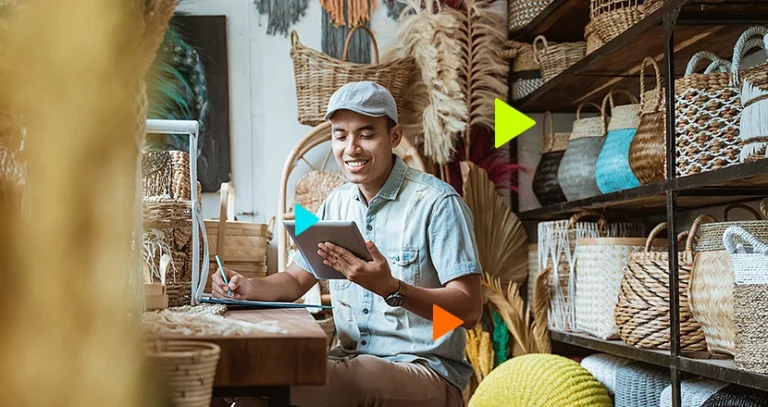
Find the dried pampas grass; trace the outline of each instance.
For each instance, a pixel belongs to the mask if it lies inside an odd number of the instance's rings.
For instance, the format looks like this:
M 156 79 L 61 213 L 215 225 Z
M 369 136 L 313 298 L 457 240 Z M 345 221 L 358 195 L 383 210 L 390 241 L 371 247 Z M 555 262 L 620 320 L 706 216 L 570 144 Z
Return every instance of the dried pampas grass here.
M 528 273 L 527 235 L 523 227 L 522 223 L 503 200 L 496 190 L 496 186 L 490 181 L 486 172 L 473 163 L 464 161 L 460 163 L 462 172 L 464 200 L 473 214 L 475 235 L 482 268 L 492 277 L 500 278 L 503 283 L 514 282 L 521 285 L 526 281 Z

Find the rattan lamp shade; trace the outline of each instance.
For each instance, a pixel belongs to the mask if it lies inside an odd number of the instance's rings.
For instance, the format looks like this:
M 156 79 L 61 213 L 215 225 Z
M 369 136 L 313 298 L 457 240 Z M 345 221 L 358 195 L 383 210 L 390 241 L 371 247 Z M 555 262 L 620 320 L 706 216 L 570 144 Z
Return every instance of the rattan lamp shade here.
M 558 355 L 544 354 L 530 354 L 510 359 L 495 368 L 479 385 L 469 402 L 468 407 L 521 407 L 536 406 L 559 407 L 606 407 L 613 406 L 607 390 L 598 380 L 577 362 Z

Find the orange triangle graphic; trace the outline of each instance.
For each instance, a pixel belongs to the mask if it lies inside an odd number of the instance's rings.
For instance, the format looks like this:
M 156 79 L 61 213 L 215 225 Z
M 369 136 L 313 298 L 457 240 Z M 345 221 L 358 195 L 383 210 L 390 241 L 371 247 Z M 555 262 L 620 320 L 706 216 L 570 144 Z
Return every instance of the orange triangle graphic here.
M 438 339 L 447 333 L 455 329 L 463 324 L 462 320 L 435 304 L 433 304 L 433 341 Z

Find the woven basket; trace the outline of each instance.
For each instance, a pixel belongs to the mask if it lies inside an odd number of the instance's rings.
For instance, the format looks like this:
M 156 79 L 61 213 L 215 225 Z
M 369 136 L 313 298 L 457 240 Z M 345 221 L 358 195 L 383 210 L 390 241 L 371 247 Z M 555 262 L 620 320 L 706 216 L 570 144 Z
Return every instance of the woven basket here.
M 700 407 L 714 395 L 729 384 L 719 381 L 701 378 L 694 378 L 681 381 L 681 407 Z M 660 397 L 661 402 L 660 407 L 672 407 L 672 387 L 670 386 L 665 388 Z
M 534 294 L 534 290 L 536 279 L 539 275 L 538 252 L 538 245 L 534 244 L 528 244 L 528 265 L 529 269 L 527 285 L 527 294 L 526 298 L 528 302 L 532 304 Z M 531 307 L 531 312 L 533 312 L 533 307 Z
M 509 31 L 514 32 L 524 28 L 550 4 L 553 0 L 510 0 L 508 4 L 508 15 Z
M 647 16 L 653 13 L 661 8 L 664 4 L 664 0 L 644 0 L 642 7 L 643 15 Z M 715 1 L 721 1 L 717 0 Z
M 605 386 L 609 393 L 614 394 L 616 389 L 616 378 L 619 368 L 634 362 L 632 360 L 612 355 L 599 353 L 585 357 L 581 362 L 582 367 L 586 369 L 599 381 Z
M 568 201 L 584 199 L 601 194 L 595 179 L 595 165 L 606 138 L 604 133 L 606 117 L 598 105 L 592 104 L 600 114 L 595 117 L 581 118 L 581 110 L 587 104 L 579 104 L 568 147 L 561 162 L 558 172 L 558 181 Z
M 735 365 L 738 369 L 768 374 L 768 331 L 766 327 L 768 323 L 768 271 L 768 243 L 761 241 L 742 228 L 735 226 L 727 228 L 722 239 L 730 255 L 735 278 L 734 293 L 734 320 L 736 327 L 736 342 Z M 741 245 L 743 241 L 749 249 Z
M 213 386 L 217 367 L 221 351 L 219 346 L 213 343 L 198 341 L 177 341 L 163 341 L 149 342 L 145 344 L 145 356 L 149 366 L 162 382 L 166 391 L 165 395 L 172 406 L 189 407 L 207 407 L 211 405 Z
M 511 91 L 511 96 L 512 100 L 519 100 L 524 98 L 539 88 L 544 82 L 542 78 L 538 63 L 534 60 L 534 53 L 532 44 L 514 41 L 506 41 L 507 48 L 503 53 L 505 58 L 512 60 Z
M 586 46 L 585 54 L 588 55 L 603 46 L 605 43 L 597 34 L 594 29 L 594 25 L 590 21 L 585 28 L 584 35 Z
M 730 84 L 731 76 L 728 72 L 719 72 L 714 70 L 724 67 L 728 68 L 731 63 L 705 51 L 694 54 L 687 67 L 684 77 L 675 81 L 676 125 L 677 176 L 681 177 L 727 167 L 739 163 L 739 156 L 741 148 L 738 136 L 741 109 L 738 88 Z M 703 73 L 694 73 L 696 65 L 705 58 L 713 61 Z
M 671 382 L 669 374 L 669 370 L 654 366 L 641 363 L 632 363 L 618 368 L 616 376 L 615 399 L 615 407 L 658 407 L 660 404 L 660 396 L 663 391 Z
M 642 0 L 591 0 L 590 15 L 590 19 L 595 31 L 605 44 L 637 23 L 645 16 L 642 6 Z
M 151 152 L 144 152 L 142 158 L 142 173 L 143 193 L 145 198 L 158 197 L 170 198 L 180 200 L 191 200 L 189 153 L 181 151 L 153 151 Z
M 702 404 L 702 407 L 768 407 L 768 400 L 763 392 L 753 389 L 735 385 L 729 385 L 719 391 Z
M 535 38 L 533 45 L 535 62 L 539 64 L 544 82 L 548 81 L 555 77 L 580 60 L 586 55 L 586 43 L 583 41 L 579 42 L 552 44 L 548 43 L 545 37 L 540 35 Z
M 542 155 L 535 172 L 532 183 L 533 191 L 539 202 L 543 206 L 564 202 L 566 199 L 558 182 L 558 172 L 559 166 L 568 144 L 568 140 L 570 136 L 570 132 L 555 132 L 553 118 L 550 112 L 546 112 L 544 121 L 542 123 Z M 546 128 L 547 116 L 551 132 L 547 134 L 547 126 Z
M 733 319 L 733 292 L 734 276 L 729 254 L 723 243 L 723 234 L 728 227 L 739 226 L 761 239 L 768 240 L 768 221 L 761 221 L 761 215 L 746 205 L 733 204 L 726 207 L 724 216 L 725 222 L 719 222 L 702 224 L 700 228 L 701 236 L 693 264 L 689 292 L 691 312 L 700 324 L 705 335 L 709 353 L 734 356 L 736 329 Z M 742 208 L 751 212 L 757 220 L 753 221 L 728 221 L 728 213 L 734 208 Z M 764 214 L 768 213 L 768 200 L 763 200 Z
M 760 26 L 751 28 L 744 32 L 737 42 L 734 51 L 732 71 L 733 75 L 733 84 L 741 89 L 740 99 L 743 109 L 739 126 L 739 136 L 743 146 L 740 156 L 740 162 L 751 162 L 768 157 L 768 61 L 753 67 L 740 70 L 741 61 L 748 49 L 761 46 L 768 55 L 768 38 L 768 27 Z M 754 37 L 759 37 L 758 42 L 749 42 Z
M 328 101 L 333 93 L 342 86 L 350 82 L 363 81 L 374 81 L 389 90 L 396 102 L 399 111 L 404 104 L 405 90 L 409 83 L 409 79 L 416 67 L 414 59 L 410 57 L 399 58 L 385 63 L 379 63 L 379 54 L 376 40 L 371 30 L 364 26 L 358 26 L 350 30 L 345 43 L 342 60 L 335 59 L 323 53 L 304 46 L 300 43 L 298 34 L 294 29 L 291 33 L 291 48 L 290 55 L 293 61 L 298 109 L 298 120 L 301 124 L 315 126 L 323 122 Z M 361 28 L 369 34 L 373 44 L 376 64 L 363 64 L 347 62 L 348 47 L 354 33 Z
M 636 187 L 640 185 L 629 164 L 629 150 L 633 139 L 639 125 L 639 115 L 640 105 L 633 95 L 625 91 L 616 91 L 616 93 L 623 93 L 629 96 L 632 103 L 625 105 L 615 106 L 613 99 L 614 90 L 603 99 L 602 108 L 606 112 L 606 102 L 611 101 L 611 116 L 608 123 L 606 140 L 596 162 L 596 180 L 598 187 L 603 194 L 619 191 Z
M 660 69 L 653 58 L 645 58 L 640 74 L 641 103 L 640 123 L 630 146 L 629 157 L 629 163 L 632 171 L 642 185 L 658 182 L 666 180 L 666 130 L 664 93 L 661 84 Z M 649 62 L 655 70 L 656 88 L 645 92 L 645 67 Z
M 274 217 L 266 224 L 239 221 L 235 221 L 234 212 L 234 189 L 227 183 L 223 183 L 220 192 L 220 215 L 218 220 L 205 220 L 205 226 L 210 248 L 209 276 L 215 274 L 219 268 L 214 256 L 219 256 L 224 266 L 248 278 L 256 278 L 265 277 L 267 273 L 267 250 L 273 234 Z M 207 280 L 206 291 L 211 289 L 211 279 Z
M 631 254 L 643 251 L 646 245 L 646 238 L 609 238 L 602 237 L 577 240 L 576 255 L 578 262 L 578 271 L 576 275 L 576 295 L 575 302 L 576 330 L 604 340 L 611 339 L 619 339 L 618 330 L 614 317 L 614 311 L 621 287 L 623 275 Z M 666 249 L 666 241 L 662 239 L 656 239 L 650 242 L 650 250 L 659 251 Z
M 646 349 L 670 349 L 669 280 L 669 257 L 666 251 L 656 252 L 650 251 L 650 244 L 659 232 L 666 228 L 666 223 L 660 223 L 649 235 L 646 250 L 631 255 L 623 277 L 617 305 L 615 309 L 615 317 L 621 339 L 630 346 Z M 680 340 L 681 350 L 685 352 L 705 351 L 706 341 L 700 325 L 691 314 L 688 299 L 688 287 L 690 280 L 690 272 L 693 254 L 687 251 L 679 253 L 679 268 Z M 701 221 L 699 216 L 690 232 L 682 232 L 678 239 L 695 236 L 697 226 Z

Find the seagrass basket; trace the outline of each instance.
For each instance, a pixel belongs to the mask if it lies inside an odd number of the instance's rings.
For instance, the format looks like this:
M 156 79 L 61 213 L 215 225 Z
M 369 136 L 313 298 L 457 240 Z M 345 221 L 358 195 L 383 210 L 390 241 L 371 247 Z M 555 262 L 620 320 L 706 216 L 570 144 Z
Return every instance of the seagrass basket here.
M 634 25 L 642 19 L 645 15 L 642 4 L 643 0 L 591 0 L 590 7 L 590 20 L 593 25 L 594 30 L 605 44 Z
M 666 131 L 664 92 L 661 83 L 660 70 L 655 60 L 651 58 L 645 58 L 640 73 L 640 92 L 641 98 L 640 121 L 636 133 L 631 142 L 629 154 L 629 163 L 632 171 L 642 185 L 658 182 L 666 180 Z M 645 68 L 647 64 L 651 64 L 655 71 L 656 87 L 646 92 L 645 87 Z
M 601 194 L 595 179 L 595 165 L 605 140 L 605 123 L 607 119 L 600 106 L 590 103 L 588 104 L 580 104 L 577 109 L 576 117 L 568 145 L 558 170 L 558 180 L 566 198 L 569 201 L 584 199 Z M 600 115 L 594 117 L 581 117 L 582 108 L 587 105 L 594 106 Z
M 213 343 L 198 341 L 169 340 L 145 342 L 144 353 L 149 367 L 164 386 L 165 394 L 171 405 L 181 407 L 209 407 L 211 404 L 214 381 L 221 350 L 219 346 Z
M 585 51 L 585 55 L 588 55 L 603 46 L 605 43 L 598 35 L 594 28 L 594 24 L 590 21 L 585 27 L 584 35 L 586 47 Z
M 190 168 L 189 153 L 181 151 L 150 151 L 143 153 L 142 160 L 142 184 L 144 197 L 163 197 L 181 200 L 191 200 Z
M 735 345 L 736 329 L 733 318 L 733 292 L 734 276 L 729 254 L 723 242 L 723 236 L 726 229 L 732 226 L 741 227 L 759 239 L 768 241 L 768 221 L 762 220 L 761 214 L 748 206 L 741 204 L 731 204 L 726 207 L 724 213 L 724 222 L 705 223 L 700 226 L 701 237 L 698 243 L 693 265 L 689 293 L 692 314 L 700 323 L 706 338 L 709 353 L 733 356 L 736 350 Z M 751 213 L 757 220 L 745 221 L 729 221 L 729 213 L 735 208 L 741 208 Z M 764 216 L 768 216 L 768 199 L 762 202 L 761 208 Z
M 554 132 L 554 122 L 550 112 L 546 112 L 544 120 L 542 124 L 542 142 L 541 157 L 536 169 L 532 182 L 533 191 L 540 204 L 545 206 L 567 201 L 558 182 L 558 170 L 566 149 L 567 149 L 570 132 Z M 548 121 L 551 130 L 548 134 L 546 125 Z
M 534 39 L 533 45 L 535 62 L 539 64 L 544 82 L 548 81 L 555 77 L 586 56 L 586 44 L 584 41 L 576 42 L 554 43 L 548 43 L 544 36 L 540 35 Z
M 510 0 L 508 3 L 508 19 L 509 31 L 512 32 L 518 31 L 524 28 L 544 10 L 553 0 Z
M 643 349 L 666 350 L 670 349 L 670 324 L 669 305 L 670 301 L 669 278 L 669 255 L 667 251 L 651 252 L 651 241 L 668 226 L 663 222 L 654 228 L 648 238 L 645 251 L 631 254 L 622 281 L 617 304 L 614 315 L 621 339 L 630 346 Z M 700 325 L 691 314 L 688 296 L 688 288 L 690 281 L 690 273 L 693 254 L 687 250 L 678 253 L 679 267 L 680 343 L 681 351 L 688 353 L 706 351 L 706 341 Z M 696 235 L 696 225 L 701 222 L 698 217 L 691 231 L 681 233 L 678 237 L 678 241 Z
M 640 124 L 640 105 L 636 97 L 630 93 L 623 90 L 609 92 L 602 102 L 602 110 L 607 111 L 606 101 L 611 101 L 611 116 L 608 122 L 606 139 L 595 166 L 596 180 L 598 187 L 603 194 L 619 191 L 636 187 L 640 185 L 630 166 L 629 159 L 629 152 L 632 141 Z M 629 97 L 631 103 L 615 106 L 613 98 L 613 93 L 623 93 Z
M 502 55 L 508 60 L 512 60 L 511 91 L 512 100 L 520 100 L 532 93 L 543 84 L 540 68 L 534 57 L 533 47 L 532 44 L 514 41 L 507 41 L 505 50 Z
M 290 34 L 291 44 L 290 55 L 293 61 L 298 112 L 298 121 L 303 125 L 316 126 L 322 123 L 330 96 L 339 88 L 347 83 L 359 81 L 373 81 L 386 88 L 395 99 L 399 111 L 404 104 L 405 90 L 409 83 L 409 79 L 416 67 L 413 57 L 398 58 L 388 62 L 380 63 L 378 46 L 373 31 L 362 25 L 351 29 L 345 42 L 342 60 L 335 59 L 319 51 L 307 47 L 300 43 L 298 33 L 294 30 Z M 364 64 L 347 62 L 348 48 L 353 35 L 359 29 L 363 29 L 371 38 L 374 50 L 375 64 Z
M 768 321 L 768 255 L 768 241 L 761 241 L 745 230 L 737 226 L 731 226 L 724 232 L 723 241 L 730 255 L 734 273 L 734 320 L 736 328 L 735 353 L 734 361 L 737 369 L 761 373 L 768 373 Z
M 740 162 L 751 162 L 768 157 L 768 107 L 768 61 L 752 67 L 741 70 L 741 63 L 745 53 L 752 48 L 759 47 L 763 48 L 764 53 L 759 54 L 761 59 L 766 58 L 768 43 L 768 26 L 758 26 L 751 28 L 744 32 L 737 42 L 734 51 L 732 71 L 733 75 L 733 85 L 739 87 L 741 92 L 740 99 L 743 109 L 739 126 L 739 137 L 742 144 L 742 148 L 739 159 Z
M 715 170 L 738 164 L 741 147 L 739 132 L 741 108 L 738 88 L 731 84 L 731 76 L 727 71 L 730 67 L 730 63 L 709 52 L 704 51 L 694 54 L 689 62 L 684 77 L 675 80 L 677 176 L 681 177 Z M 695 73 L 695 67 L 703 58 L 713 61 L 702 73 Z M 741 52 L 741 47 L 737 47 L 736 52 Z

